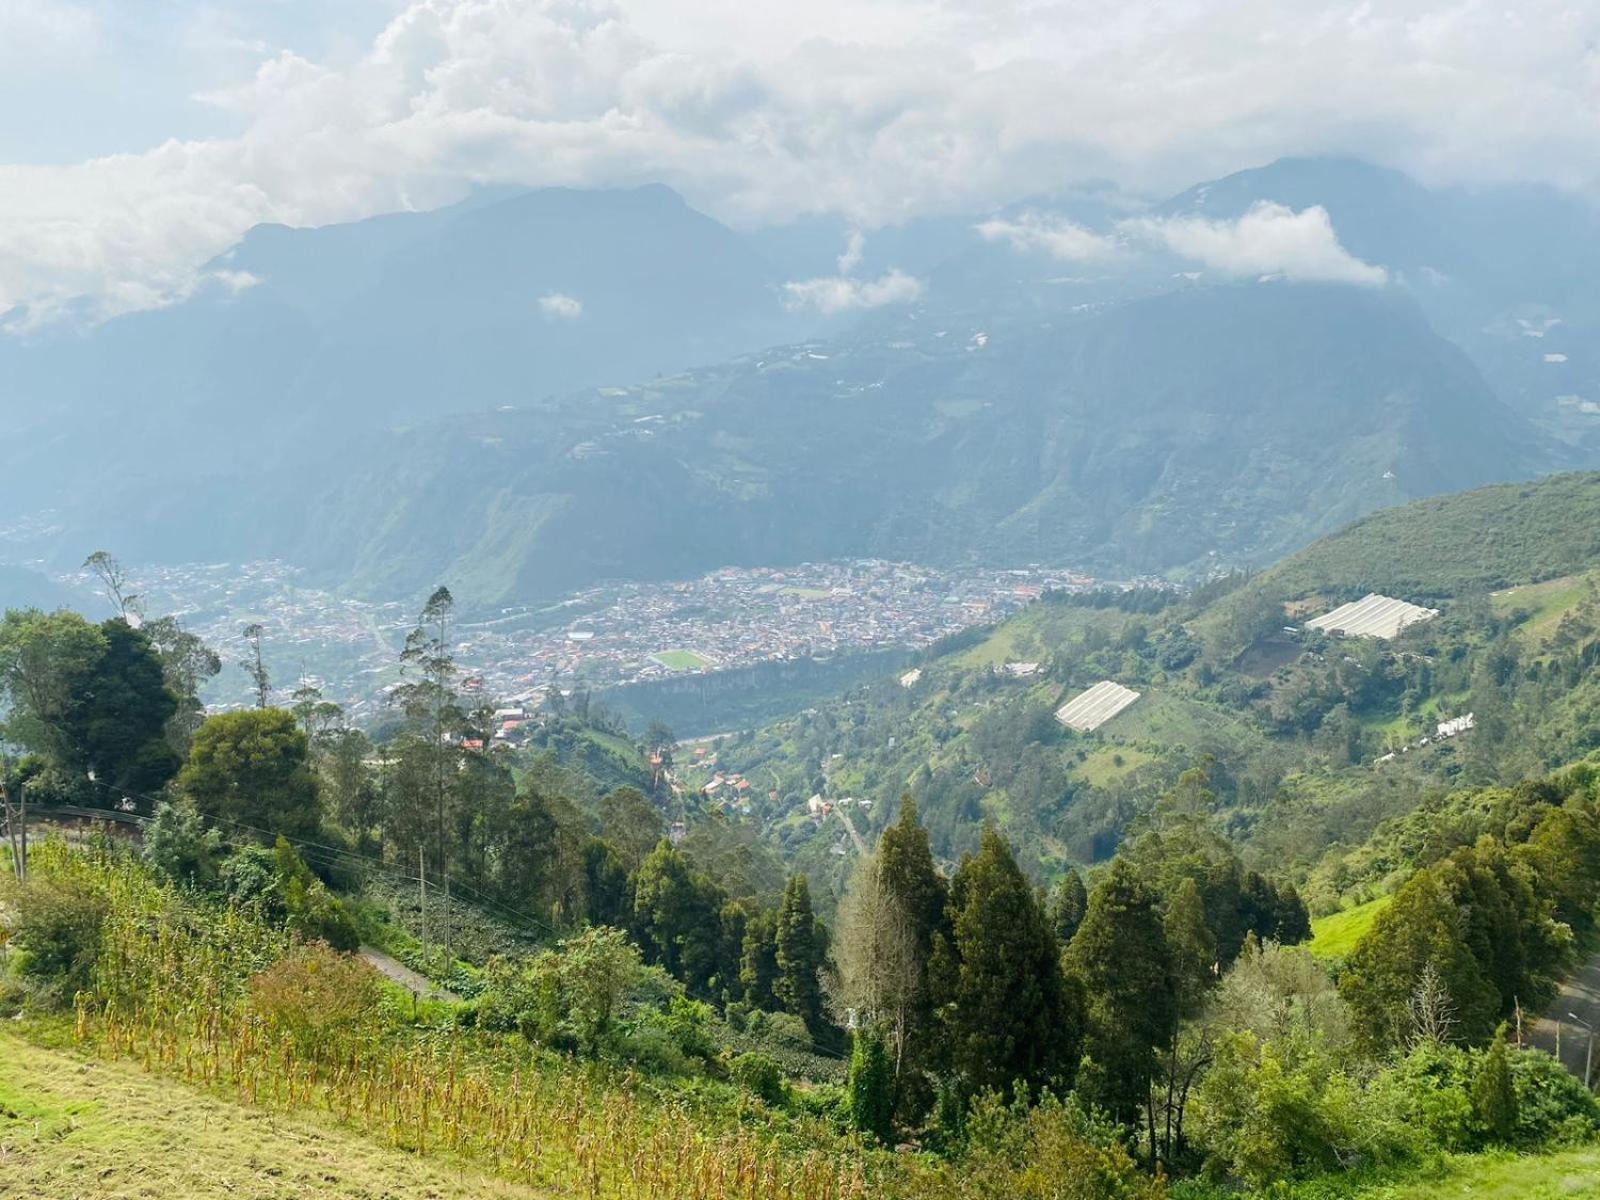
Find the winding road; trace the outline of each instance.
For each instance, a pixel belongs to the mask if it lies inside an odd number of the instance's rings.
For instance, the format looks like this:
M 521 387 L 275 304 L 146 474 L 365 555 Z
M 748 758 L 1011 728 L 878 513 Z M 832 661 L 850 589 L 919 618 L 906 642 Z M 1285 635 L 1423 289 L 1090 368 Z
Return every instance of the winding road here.
M 1592 1063 L 1589 1059 L 1591 1030 L 1600 1031 L 1600 953 L 1588 959 L 1580 969 L 1566 979 L 1544 1015 L 1533 1026 L 1528 1038 L 1530 1044 L 1558 1057 L 1571 1072 L 1582 1080 L 1590 1070 L 1592 1082 L 1600 1077 L 1600 1044 L 1595 1045 Z

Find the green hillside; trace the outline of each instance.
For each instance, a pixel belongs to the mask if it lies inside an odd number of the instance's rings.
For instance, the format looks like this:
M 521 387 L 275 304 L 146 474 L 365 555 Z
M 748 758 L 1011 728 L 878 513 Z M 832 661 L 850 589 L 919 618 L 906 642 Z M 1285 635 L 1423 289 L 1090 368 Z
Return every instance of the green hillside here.
M 1184 769 L 1205 760 L 1218 801 L 1215 824 L 1265 865 L 1309 872 L 1326 857 L 1359 845 L 1383 822 L 1463 783 L 1489 783 L 1547 772 L 1600 748 L 1600 691 L 1589 668 L 1600 659 L 1600 599 L 1589 573 L 1600 568 L 1600 475 L 1567 475 L 1524 486 L 1488 488 L 1417 503 L 1359 521 L 1258 576 L 1222 579 L 1184 599 L 1136 594 L 1089 601 L 1050 596 L 1002 625 L 928 654 L 912 689 L 887 679 L 809 713 L 727 740 L 721 762 L 772 784 L 779 800 L 757 810 L 779 846 L 822 875 L 839 870 L 836 827 L 809 822 L 802 806 L 811 794 L 870 799 L 875 824 L 904 790 L 917 797 L 940 852 L 953 860 L 972 847 L 985 821 L 1019 839 L 1040 877 L 1106 858 Z M 1314 613 L 1371 589 L 1431 602 L 1441 614 L 1387 642 L 1285 630 Z M 1064 729 L 1050 714 L 1102 678 L 1141 692 L 1138 702 L 1090 734 Z M 1310 899 L 1322 911 L 1364 902 L 1390 885 L 1383 871 L 1362 866 L 1358 882 L 1323 870 Z M 1477 724 L 1457 740 L 1434 740 L 1439 722 L 1471 712 Z M 1014 678 L 1006 663 L 1039 662 L 1037 674 Z
M 1263 575 L 1260 582 L 1289 597 L 1324 591 L 1341 595 L 1377 591 L 1422 601 L 1496 590 L 1583 572 L 1600 563 L 1600 472 L 1561 474 L 1531 483 L 1500 485 L 1429 499 L 1375 513 L 1293 555 Z

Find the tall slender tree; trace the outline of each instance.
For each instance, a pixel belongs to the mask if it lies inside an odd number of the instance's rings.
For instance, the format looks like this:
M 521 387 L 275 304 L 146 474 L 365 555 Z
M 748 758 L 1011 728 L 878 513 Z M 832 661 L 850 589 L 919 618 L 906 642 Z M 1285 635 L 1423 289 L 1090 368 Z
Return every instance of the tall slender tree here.
M 263 657 L 263 646 L 264 628 L 260 623 L 252 622 L 243 627 L 242 636 L 247 645 L 246 658 L 244 668 L 251 677 L 258 709 L 267 709 L 271 703 L 271 687 L 270 676 Z
M 449 588 L 441 585 L 430 594 L 405 642 L 400 658 L 403 683 L 391 694 L 418 734 L 426 740 L 433 765 L 432 791 L 434 859 L 443 896 L 445 918 L 449 921 L 449 852 L 448 817 L 449 779 L 460 754 L 455 742 L 466 720 L 455 685 L 457 670 L 450 638 L 454 604 Z
M 1175 1031 L 1178 1016 L 1163 921 L 1155 896 L 1128 863 L 1119 858 L 1112 863 L 1090 896 L 1087 914 L 1067 952 L 1068 969 L 1081 981 L 1086 999 L 1085 1054 L 1094 1063 L 1089 1089 L 1118 1119 L 1132 1123 L 1149 1119 L 1150 1083 L 1157 1066 L 1157 1050 L 1167 1046 Z
M 978 855 L 963 863 L 954 885 L 953 944 L 956 976 L 944 1027 L 953 1064 L 971 1093 L 990 1088 L 1008 1091 L 1019 1085 L 1028 1091 L 1069 1083 L 1077 1048 L 1080 1020 L 1061 969 L 1059 945 L 1034 888 L 1018 866 L 1005 840 L 991 828 L 984 832 Z
M 789 879 L 778 914 L 775 937 L 777 976 L 774 987 L 775 996 L 787 1011 L 802 1018 L 814 1037 L 823 1031 L 823 1023 L 820 972 L 823 965 L 824 950 L 811 901 L 808 882 L 804 874 L 796 873 Z

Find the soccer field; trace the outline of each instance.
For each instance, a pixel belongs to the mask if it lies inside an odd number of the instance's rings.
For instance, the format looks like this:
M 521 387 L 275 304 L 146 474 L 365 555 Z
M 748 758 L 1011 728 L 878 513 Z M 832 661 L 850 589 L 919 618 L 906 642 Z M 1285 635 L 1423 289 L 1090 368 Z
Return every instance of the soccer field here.
M 682 649 L 674 649 L 658 652 L 650 657 L 655 661 L 673 671 L 687 671 L 700 669 L 710 665 L 707 659 L 693 651 Z

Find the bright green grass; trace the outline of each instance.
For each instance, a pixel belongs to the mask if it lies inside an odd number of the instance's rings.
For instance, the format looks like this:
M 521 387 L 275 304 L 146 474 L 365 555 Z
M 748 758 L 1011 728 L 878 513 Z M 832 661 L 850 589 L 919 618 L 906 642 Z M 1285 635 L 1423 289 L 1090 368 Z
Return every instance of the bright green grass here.
M 1527 622 L 1520 627 L 1519 636 L 1526 644 L 1542 644 L 1555 631 L 1563 617 L 1587 598 L 1595 581 L 1593 572 L 1513 588 L 1494 594 L 1492 604 L 1497 614 L 1506 615 L 1519 609 L 1531 613 Z
M 1092 786 L 1106 786 L 1122 778 L 1144 764 L 1153 760 L 1155 756 L 1145 751 L 1129 746 L 1111 745 L 1094 752 L 1075 768 L 1075 774 Z
M 709 665 L 708 660 L 693 651 L 684 649 L 673 649 L 660 652 L 650 656 L 653 660 L 671 670 L 678 671 L 697 670 Z
M 1377 916 L 1392 900 L 1392 895 L 1385 895 L 1361 905 L 1314 920 L 1312 924 L 1313 935 L 1308 947 L 1313 955 L 1324 960 L 1341 960 L 1348 956 L 1370 927 Z
M 1361 1191 L 1357 1195 L 1378 1200 L 1454 1200 L 1461 1198 L 1484 1200 L 1600 1200 L 1600 1147 L 1593 1146 L 1551 1154 L 1520 1157 L 1493 1155 L 1460 1156 L 1450 1159 L 1443 1173 L 1433 1179 Z

